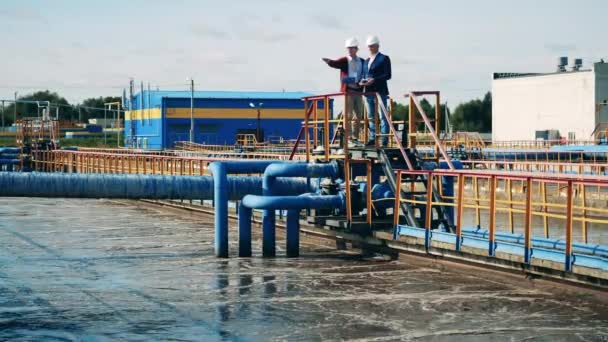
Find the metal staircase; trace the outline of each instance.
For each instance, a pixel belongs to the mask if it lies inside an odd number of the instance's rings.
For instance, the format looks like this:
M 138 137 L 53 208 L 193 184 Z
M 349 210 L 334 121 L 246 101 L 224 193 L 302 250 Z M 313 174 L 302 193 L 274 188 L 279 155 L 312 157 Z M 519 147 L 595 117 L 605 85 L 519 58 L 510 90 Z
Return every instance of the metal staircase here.
M 395 177 L 395 170 L 404 169 L 408 169 L 405 159 L 399 149 L 380 149 L 378 157 L 387 180 L 393 192 L 397 191 L 397 180 Z M 401 180 L 401 184 L 409 184 L 410 186 L 401 186 L 401 198 L 405 198 L 426 197 L 427 191 L 427 177 L 422 175 L 416 175 Z M 417 208 L 421 214 L 420 205 L 413 205 L 403 202 L 400 204 L 402 213 L 405 214 L 406 223 L 413 227 L 424 227 L 424 216 L 416 217 Z M 432 222 L 432 228 L 437 228 L 441 225 L 445 226 L 448 230 L 452 231 L 454 226 L 453 217 L 441 206 L 433 206 L 432 208 L 438 219 Z M 417 155 L 416 150 L 406 149 L 407 158 L 412 162 L 415 170 L 422 170 L 422 159 Z M 441 202 L 442 200 L 440 192 L 433 183 L 432 192 L 433 202 Z

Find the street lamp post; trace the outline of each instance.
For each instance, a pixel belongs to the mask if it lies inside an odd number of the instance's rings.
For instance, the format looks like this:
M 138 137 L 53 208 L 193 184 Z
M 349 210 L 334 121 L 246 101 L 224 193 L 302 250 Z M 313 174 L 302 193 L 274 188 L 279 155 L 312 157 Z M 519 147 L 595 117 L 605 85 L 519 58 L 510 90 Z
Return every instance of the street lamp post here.
M 17 100 L 18 96 L 18 92 L 14 92 L 14 100 L 15 98 L 14 105 L 14 118 L 13 123 L 16 124 L 17 120 L 17 104 L 18 106 Z
M 261 109 L 263 105 L 264 104 L 260 102 L 257 106 L 253 103 L 251 103 L 249 104 L 251 108 L 253 108 L 257 110 L 257 119 L 256 136 L 256 140 L 259 142 L 264 139 L 261 136 Z
M 107 130 L 106 132 L 107 124 L 106 126 L 107 120 L 107 106 L 104 102 L 104 120 L 103 127 L 104 141 L 104 145 L 107 146 Z M 142 111 L 143 113 L 143 108 Z M 143 97 L 143 94 L 142 95 Z
M 194 116 L 193 118 L 194 110 L 194 80 L 191 78 L 189 78 L 190 84 L 191 97 L 190 110 L 190 129 L 189 140 L 192 144 L 194 141 Z

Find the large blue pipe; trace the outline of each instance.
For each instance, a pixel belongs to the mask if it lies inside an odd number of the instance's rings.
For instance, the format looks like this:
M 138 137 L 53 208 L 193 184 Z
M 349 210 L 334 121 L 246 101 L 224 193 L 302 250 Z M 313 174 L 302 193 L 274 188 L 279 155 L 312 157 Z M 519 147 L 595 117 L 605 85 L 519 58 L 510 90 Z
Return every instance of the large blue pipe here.
M 238 256 L 246 257 L 251 255 L 251 209 L 261 209 L 272 212 L 279 209 L 284 210 L 288 210 L 287 225 L 286 229 L 287 233 L 286 251 L 288 257 L 297 257 L 299 254 L 299 214 L 301 209 L 310 209 L 331 208 L 344 209 L 346 204 L 344 195 L 328 195 L 326 196 L 306 194 L 301 196 L 266 196 L 248 195 L 243 198 L 241 210 L 239 214 L 239 253 L 244 252 Z M 272 244 L 264 244 L 268 236 L 267 231 L 268 227 L 263 227 L 263 256 L 275 256 L 275 250 L 267 250 Z M 271 238 L 275 239 L 274 229 L 276 227 L 272 226 L 273 233 Z M 273 241 L 272 248 L 275 248 L 275 241 Z M 247 208 L 250 210 L 242 210 Z M 263 224 L 267 223 L 263 220 Z
M 176 176 L 160 175 L 86 174 L 44 173 L 0 173 L 0 196 L 7 197 L 44 197 L 67 198 L 110 198 L 133 199 L 212 199 L 214 192 L 214 181 L 212 177 L 206 176 Z M 223 189 L 228 200 L 238 200 L 248 194 L 262 194 L 262 177 L 227 177 Z M 277 191 L 284 195 L 305 193 L 311 191 L 304 179 L 277 179 Z
M 17 147 L 0 147 L 0 154 L 10 153 L 15 154 L 21 153 L 21 148 Z
M 6 160 L 15 159 L 19 159 L 19 154 L 11 153 L 0 153 L 0 160 Z
M 286 253 L 287 257 L 299 257 L 299 242 L 300 226 L 299 221 L 300 209 L 290 209 L 287 214 L 286 235 Z
M 285 163 L 274 163 L 265 169 L 263 183 L 263 193 L 265 196 L 278 195 L 274 192 L 276 177 L 327 177 L 336 178 L 339 173 L 338 163 L 334 162 L 324 164 L 294 163 L 287 164 Z M 263 244 L 263 256 L 275 256 L 276 247 L 275 224 L 275 211 L 271 209 L 267 209 L 263 211 L 262 218 Z
M 0 165 L 16 165 L 20 164 L 21 161 L 18 159 L 4 159 L 0 157 Z
M 213 176 L 214 182 L 215 232 L 215 248 L 216 256 L 221 257 L 229 257 L 228 230 L 228 193 L 226 187 L 226 183 L 228 178 L 228 174 L 239 174 L 262 173 L 269 165 L 278 163 L 276 160 L 262 160 L 258 161 L 238 160 L 232 161 L 222 161 L 214 162 L 209 165 L 209 170 Z
M 315 195 L 305 194 L 307 195 L 295 196 L 270 196 L 246 195 L 242 200 L 243 206 L 254 209 L 274 210 L 309 209 L 336 208 L 341 209 L 345 208 L 345 198 L 341 195 Z
M 238 213 L 238 230 L 239 234 L 238 238 L 239 248 L 239 257 L 251 257 L 252 252 L 251 251 L 252 229 L 251 225 L 252 209 L 244 206 L 241 201 L 239 206 Z

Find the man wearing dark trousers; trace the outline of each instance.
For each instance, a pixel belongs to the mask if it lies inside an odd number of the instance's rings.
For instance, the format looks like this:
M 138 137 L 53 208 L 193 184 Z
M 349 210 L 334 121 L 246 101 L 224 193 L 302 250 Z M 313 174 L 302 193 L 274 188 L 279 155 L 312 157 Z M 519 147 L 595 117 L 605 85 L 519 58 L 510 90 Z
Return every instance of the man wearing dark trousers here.
M 370 54 L 364 65 L 366 70 L 363 79 L 360 84 L 365 87 L 365 92 L 376 92 L 380 96 L 382 104 L 387 108 L 387 101 L 389 93 L 388 88 L 387 81 L 391 79 L 391 64 L 389 56 L 383 54 L 379 52 L 379 48 L 380 42 L 378 36 L 369 36 L 366 41 Z M 371 146 L 375 144 L 376 130 L 374 119 L 377 101 L 376 95 L 367 95 L 366 99 L 369 123 L 369 140 L 367 145 Z M 379 116 L 381 134 L 389 134 L 389 124 L 385 116 L 380 111 Z M 380 140 L 383 147 L 388 146 L 388 136 L 382 136 Z

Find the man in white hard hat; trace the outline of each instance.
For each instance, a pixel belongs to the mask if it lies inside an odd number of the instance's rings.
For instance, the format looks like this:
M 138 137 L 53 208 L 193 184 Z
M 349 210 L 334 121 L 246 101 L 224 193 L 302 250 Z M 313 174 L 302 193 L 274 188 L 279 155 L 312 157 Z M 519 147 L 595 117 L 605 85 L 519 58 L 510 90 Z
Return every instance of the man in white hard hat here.
M 371 56 L 366 60 L 365 67 L 365 73 L 364 78 L 360 83 L 364 88 L 364 92 L 374 92 L 380 95 L 381 101 L 387 109 L 387 101 L 389 93 L 387 83 L 391 78 L 391 64 L 389 56 L 383 54 L 379 52 L 379 48 L 380 42 L 378 36 L 368 36 L 366 42 Z M 376 129 L 374 119 L 377 101 L 377 97 L 373 95 L 368 95 L 366 99 L 369 123 L 369 137 L 368 146 L 375 145 Z M 381 134 L 389 134 L 389 124 L 385 116 L 380 113 L 380 128 Z M 388 142 L 388 137 L 384 136 L 381 139 L 382 146 L 387 146 Z
M 363 108 L 362 96 L 353 93 L 362 93 L 363 87 L 359 84 L 362 79 L 364 70 L 364 60 L 357 56 L 358 48 L 358 42 L 356 38 L 348 38 L 345 43 L 345 47 L 347 51 L 347 56 L 334 60 L 327 58 L 321 59 L 331 67 L 340 70 L 340 77 L 341 87 L 340 91 L 346 93 L 346 114 L 348 119 L 351 123 L 350 138 L 349 147 L 355 147 L 360 145 L 358 140 L 360 129 L 360 122 L 362 118 Z

